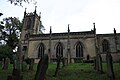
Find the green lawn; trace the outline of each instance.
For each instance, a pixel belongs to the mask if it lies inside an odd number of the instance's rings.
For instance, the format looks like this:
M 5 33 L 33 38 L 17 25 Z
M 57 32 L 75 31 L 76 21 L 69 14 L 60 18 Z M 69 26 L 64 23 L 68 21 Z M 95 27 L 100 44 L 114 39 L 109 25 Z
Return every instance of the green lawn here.
M 108 80 L 106 71 L 107 67 L 106 69 L 106 65 L 107 64 L 103 63 L 103 69 L 104 73 L 102 74 L 97 73 L 93 68 L 92 64 L 93 65 L 94 64 L 86 63 L 81 64 L 83 63 L 76 63 L 74 64 L 70 64 L 61 69 L 58 74 L 57 77 L 53 77 L 56 67 L 56 64 L 49 64 L 48 71 L 47 69 L 46 79 L 44 80 Z M 22 72 L 23 78 L 25 80 L 33 80 L 35 75 L 37 64 L 34 65 L 34 70 L 32 71 L 27 70 L 26 72 Z M 9 69 L 7 70 L 2 70 L 0 65 L 0 80 L 6 80 L 8 75 L 10 75 L 12 72 L 12 65 L 9 65 Z M 118 63 L 114 63 L 114 71 L 116 79 L 116 80 L 120 80 L 120 65 Z

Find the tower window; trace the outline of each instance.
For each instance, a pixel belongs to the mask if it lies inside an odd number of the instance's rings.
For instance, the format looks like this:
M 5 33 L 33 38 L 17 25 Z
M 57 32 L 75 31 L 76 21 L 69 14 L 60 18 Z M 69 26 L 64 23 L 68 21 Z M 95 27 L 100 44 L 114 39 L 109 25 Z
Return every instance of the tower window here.
M 32 22 L 30 18 L 27 20 L 27 24 L 26 28 L 29 29 L 30 29 L 31 25 L 31 21 Z

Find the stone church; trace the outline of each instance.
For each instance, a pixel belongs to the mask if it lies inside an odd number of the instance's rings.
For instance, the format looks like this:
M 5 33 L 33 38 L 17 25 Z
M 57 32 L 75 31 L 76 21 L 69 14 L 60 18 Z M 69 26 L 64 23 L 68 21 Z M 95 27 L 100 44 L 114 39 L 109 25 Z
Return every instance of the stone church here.
M 49 59 L 51 62 L 55 60 L 56 59 L 56 55 L 60 55 L 67 60 L 68 63 L 73 62 L 75 62 L 75 60 L 80 59 L 86 60 L 89 59 L 93 59 L 98 53 L 102 55 L 104 61 L 105 59 L 105 55 L 107 52 L 111 53 L 114 59 L 114 60 L 118 60 L 120 55 L 119 56 L 120 48 L 120 33 L 116 33 L 115 27 L 112 33 L 108 34 L 96 34 L 95 22 L 94 24 L 93 22 L 93 29 L 89 30 L 90 31 L 74 32 L 70 32 L 69 26 L 68 24 L 68 29 L 66 32 L 62 33 L 52 33 L 52 30 L 50 26 L 50 32 L 45 34 L 40 31 L 42 25 L 41 16 L 36 13 L 36 8 L 35 11 L 32 13 L 26 13 L 26 11 L 25 9 L 24 15 L 23 26 L 20 39 L 20 49 L 21 57 L 23 56 L 26 58 L 34 58 L 36 61 L 40 59 L 44 54 L 48 54 L 49 55 Z

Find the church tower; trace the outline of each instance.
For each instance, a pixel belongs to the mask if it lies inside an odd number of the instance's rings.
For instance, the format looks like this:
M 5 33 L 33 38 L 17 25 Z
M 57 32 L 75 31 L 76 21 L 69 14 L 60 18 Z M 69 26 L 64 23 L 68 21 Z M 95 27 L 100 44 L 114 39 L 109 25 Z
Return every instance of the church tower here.
M 36 12 L 36 8 L 35 6 L 35 11 L 32 13 L 26 13 L 26 9 L 25 9 L 23 22 L 23 26 L 21 34 L 20 41 L 21 47 L 20 45 L 21 49 L 20 51 L 21 53 L 21 57 L 24 55 L 25 58 L 27 56 L 27 52 L 28 46 L 29 36 L 35 34 L 41 34 L 42 33 L 40 29 L 41 29 L 42 22 L 40 20 L 41 16 L 40 15 L 38 16 Z

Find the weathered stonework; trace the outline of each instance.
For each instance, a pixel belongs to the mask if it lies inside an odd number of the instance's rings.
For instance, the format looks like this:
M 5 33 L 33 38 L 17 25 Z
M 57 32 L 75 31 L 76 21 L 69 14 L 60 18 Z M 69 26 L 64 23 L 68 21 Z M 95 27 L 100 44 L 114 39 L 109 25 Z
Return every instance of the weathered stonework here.
M 56 59 L 57 49 L 58 44 L 60 43 L 63 49 L 62 48 L 63 57 L 70 59 L 71 63 L 72 61 L 73 63 L 75 58 L 80 58 L 82 57 L 77 57 L 77 45 L 79 42 L 78 49 L 78 53 L 83 53 L 82 59 L 87 60 L 87 55 L 89 55 L 91 60 L 93 57 L 95 57 L 97 53 L 103 54 L 107 54 L 103 51 L 103 41 L 105 40 L 110 44 L 106 44 L 109 46 L 109 51 L 106 52 L 109 53 L 115 53 L 119 54 L 120 48 L 120 34 L 118 33 L 116 34 L 115 32 L 111 34 L 96 34 L 95 23 L 94 24 L 93 23 L 94 27 L 93 29 L 89 31 L 77 32 L 70 32 L 69 27 L 68 25 L 68 32 L 62 33 L 52 33 L 51 27 L 50 29 L 50 33 L 46 34 L 44 34 L 39 31 L 40 27 L 42 24 L 40 20 L 40 16 L 37 15 L 36 12 L 35 12 L 31 14 L 27 14 L 25 10 L 24 17 L 24 22 L 22 31 L 21 36 L 20 42 L 21 44 L 21 56 L 25 56 L 26 59 L 27 57 L 36 59 L 37 62 L 37 59 L 41 59 L 38 57 L 38 53 L 40 53 L 39 47 L 41 43 L 44 45 L 44 54 L 48 54 L 49 58 L 49 60 Z M 30 18 L 31 22 L 31 23 L 28 22 Z M 28 26 L 29 24 L 30 26 L 30 27 Z M 120 57 L 118 56 L 117 56 L 118 58 Z M 26 27 L 27 25 L 27 29 Z M 69 55 L 69 58 L 68 57 Z

